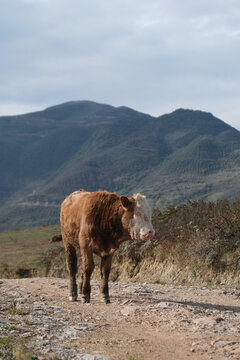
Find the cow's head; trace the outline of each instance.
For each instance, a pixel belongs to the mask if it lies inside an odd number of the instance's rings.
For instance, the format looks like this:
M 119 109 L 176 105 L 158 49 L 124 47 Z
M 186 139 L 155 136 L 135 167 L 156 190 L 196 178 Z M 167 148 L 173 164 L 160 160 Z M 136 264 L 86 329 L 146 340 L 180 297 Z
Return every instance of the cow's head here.
M 132 198 L 128 198 L 124 196 L 121 197 L 121 203 L 125 210 L 125 213 L 123 217 L 123 222 L 128 225 L 128 228 L 131 235 L 132 240 L 133 240 L 139 237 L 143 240 L 149 240 L 156 234 L 151 223 L 151 217 L 152 213 L 151 208 L 144 195 L 137 193 L 139 194 L 134 194 Z

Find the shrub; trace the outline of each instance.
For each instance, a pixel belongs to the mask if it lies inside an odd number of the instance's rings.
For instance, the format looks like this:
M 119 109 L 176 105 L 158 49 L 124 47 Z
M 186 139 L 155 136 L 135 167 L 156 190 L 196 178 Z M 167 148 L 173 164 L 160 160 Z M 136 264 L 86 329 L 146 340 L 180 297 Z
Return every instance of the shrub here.
M 127 257 L 137 264 L 145 257 L 151 257 L 160 261 L 171 260 L 181 266 L 185 266 L 188 264 L 195 266 L 202 266 L 211 267 L 214 271 L 237 270 L 240 268 L 240 201 L 229 201 L 225 200 L 216 202 L 217 203 L 200 201 L 189 201 L 185 204 L 174 206 L 170 206 L 163 211 L 155 210 L 153 213 L 153 225 L 156 231 L 156 235 L 153 241 L 149 242 L 139 241 L 124 244 L 118 256 L 118 260 L 122 261 Z

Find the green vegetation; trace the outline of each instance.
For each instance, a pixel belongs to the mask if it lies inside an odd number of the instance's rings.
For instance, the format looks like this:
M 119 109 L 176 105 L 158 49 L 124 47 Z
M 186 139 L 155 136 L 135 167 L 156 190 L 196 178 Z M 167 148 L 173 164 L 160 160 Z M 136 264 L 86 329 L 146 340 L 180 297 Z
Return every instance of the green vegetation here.
M 13 358 L 13 343 L 12 338 L 8 337 L 0 337 L 0 359 L 12 360 Z
M 17 303 L 16 302 L 12 302 L 9 308 L 8 313 L 11 315 L 26 315 L 30 314 L 32 310 L 28 308 L 22 307 L 17 307 Z
M 90 191 L 102 189 L 130 195 L 135 192 L 142 192 L 151 197 L 154 207 L 163 209 L 172 204 L 184 203 L 189 199 L 202 199 L 212 201 L 219 199 L 240 196 L 239 174 L 240 170 L 240 133 L 209 113 L 180 109 L 170 114 L 155 118 L 125 107 L 115 107 L 84 101 L 78 101 L 55 106 L 39 112 L 17 116 L 0 117 L 0 166 L 1 170 L 0 185 L 0 231 L 58 223 L 60 203 L 67 194 L 80 188 L 85 188 Z
M 38 360 L 38 358 L 36 355 L 32 354 L 27 350 L 25 348 L 23 342 L 25 340 L 20 340 L 11 336 L 1 336 L 0 339 L 0 359 L 3 360 Z
M 134 281 L 148 281 L 158 284 L 170 283 L 236 287 L 240 288 L 240 201 L 230 201 L 206 202 L 202 201 L 190 201 L 185 204 L 167 207 L 164 211 L 155 210 L 153 216 L 153 222 L 156 233 L 154 240 L 150 242 L 139 241 L 123 243 L 115 255 L 111 276 L 111 280 Z M 37 228 L 19 231 L 7 232 L 0 234 L 1 253 L 0 258 L 0 277 L 51 276 L 63 277 L 67 276 L 64 249 L 62 243 L 49 244 L 50 238 L 59 232 L 59 227 L 55 226 Z M 94 278 L 99 278 L 99 258 L 96 257 L 96 269 L 94 273 Z M 25 269 L 25 273 L 18 269 Z

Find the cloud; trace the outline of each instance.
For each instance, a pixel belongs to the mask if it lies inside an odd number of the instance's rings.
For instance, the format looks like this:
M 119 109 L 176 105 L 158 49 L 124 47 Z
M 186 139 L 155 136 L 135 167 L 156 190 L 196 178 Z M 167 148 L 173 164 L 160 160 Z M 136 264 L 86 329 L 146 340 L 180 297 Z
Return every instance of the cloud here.
M 3 0 L 0 5 L 0 50 L 3 55 L 0 59 L 0 114 L 21 111 L 25 107 L 37 109 L 70 100 L 87 99 L 117 105 L 126 105 L 139 110 L 159 115 L 179 107 L 197 108 L 213 112 L 226 121 L 240 128 L 238 109 L 240 94 L 240 73 L 239 68 L 240 46 L 240 2 L 233 0 L 226 1 L 218 0 L 207 1 L 149 0 L 114 0 L 89 0 L 88 2 L 81 0 Z

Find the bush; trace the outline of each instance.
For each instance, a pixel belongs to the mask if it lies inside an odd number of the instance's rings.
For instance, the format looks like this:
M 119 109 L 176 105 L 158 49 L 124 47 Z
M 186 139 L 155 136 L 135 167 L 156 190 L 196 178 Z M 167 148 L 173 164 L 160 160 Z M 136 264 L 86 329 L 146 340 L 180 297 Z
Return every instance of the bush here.
M 197 201 L 189 201 L 188 203 L 175 206 L 170 206 L 163 211 L 155 210 L 153 213 L 153 225 L 156 231 L 156 236 L 152 242 L 139 241 L 130 243 L 124 243 L 118 257 L 121 262 L 127 257 L 137 264 L 145 257 L 151 257 L 159 261 L 170 260 L 176 263 L 181 267 L 186 265 L 211 267 L 214 271 L 239 270 L 240 266 L 240 201 L 231 201 L 205 202 L 201 200 Z

